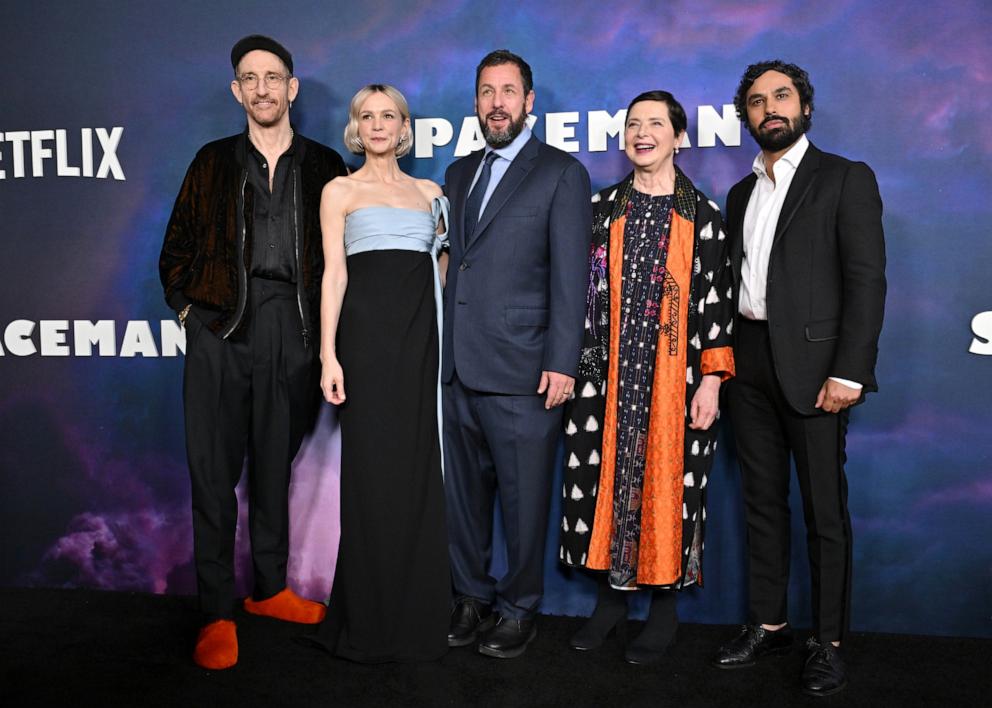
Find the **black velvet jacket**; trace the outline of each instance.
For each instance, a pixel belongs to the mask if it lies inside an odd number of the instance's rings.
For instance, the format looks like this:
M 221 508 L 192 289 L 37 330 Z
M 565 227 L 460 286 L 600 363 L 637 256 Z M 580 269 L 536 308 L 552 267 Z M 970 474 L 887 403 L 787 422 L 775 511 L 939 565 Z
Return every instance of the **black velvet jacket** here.
M 178 312 L 190 303 L 215 334 L 224 338 L 244 329 L 247 321 L 248 272 L 251 265 L 253 192 L 247 181 L 247 136 L 246 132 L 207 144 L 199 151 L 188 169 L 169 220 L 159 261 L 159 269 L 167 303 Z M 305 341 L 318 341 L 320 288 L 323 271 L 323 258 L 319 214 L 320 195 L 325 184 L 348 171 L 338 152 L 299 135 L 303 149 L 293 167 L 292 198 L 295 202 L 293 229 L 297 263 L 297 297 Z

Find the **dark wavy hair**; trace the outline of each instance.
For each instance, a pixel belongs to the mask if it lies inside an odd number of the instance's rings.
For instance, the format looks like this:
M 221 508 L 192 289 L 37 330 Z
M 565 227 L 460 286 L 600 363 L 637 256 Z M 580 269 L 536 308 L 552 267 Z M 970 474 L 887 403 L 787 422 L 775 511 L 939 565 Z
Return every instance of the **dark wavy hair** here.
M 639 102 L 650 101 L 664 102 L 668 108 L 670 121 L 676 137 L 681 133 L 687 129 L 687 117 L 684 108 L 674 97 L 670 92 L 661 90 L 651 90 L 643 93 L 634 98 L 627 107 L 628 114 L 633 106 Z
M 511 63 L 517 66 L 521 74 L 523 83 L 524 95 L 529 94 L 533 87 L 533 77 L 531 68 L 527 62 L 520 56 L 505 49 L 499 49 L 491 52 L 484 57 L 477 66 L 476 73 L 476 93 L 478 93 L 479 84 L 482 71 L 488 67 L 497 66 Z
M 808 73 L 799 66 L 779 60 L 769 60 L 752 64 L 746 69 L 739 83 L 734 99 L 734 104 L 738 118 L 746 122 L 746 107 L 747 93 L 755 81 L 763 74 L 769 71 L 777 71 L 789 77 L 794 85 L 799 95 L 801 107 L 808 108 L 808 116 L 804 116 L 805 130 L 809 129 L 814 108 L 814 89 L 810 81 Z

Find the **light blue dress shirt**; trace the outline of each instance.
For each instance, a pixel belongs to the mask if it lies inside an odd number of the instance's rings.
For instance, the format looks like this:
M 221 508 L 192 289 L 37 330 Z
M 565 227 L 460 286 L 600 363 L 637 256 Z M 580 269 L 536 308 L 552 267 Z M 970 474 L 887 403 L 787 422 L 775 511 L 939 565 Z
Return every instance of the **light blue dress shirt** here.
M 521 132 L 508 146 L 496 149 L 486 146 L 484 155 L 494 151 L 498 156 L 492 165 L 490 179 L 480 207 L 479 216 L 481 218 L 493 193 L 506 172 L 512 161 L 531 137 L 532 133 L 531 129 L 525 124 Z M 468 193 L 470 194 L 481 173 L 484 162 L 484 158 L 479 164 Z

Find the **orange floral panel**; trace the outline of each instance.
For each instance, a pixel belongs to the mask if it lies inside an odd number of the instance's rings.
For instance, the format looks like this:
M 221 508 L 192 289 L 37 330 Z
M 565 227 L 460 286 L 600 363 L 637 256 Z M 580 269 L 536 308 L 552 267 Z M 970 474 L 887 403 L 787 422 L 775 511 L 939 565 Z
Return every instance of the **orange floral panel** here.
M 641 537 L 637 570 L 637 583 L 647 585 L 666 585 L 674 583 L 680 578 L 682 566 L 682 526 L 687 330 L 693 258 L 694 224 L 673 213 L 666 269 L 667 276 L 662 301 L 662 325 L 656 357 L 650 416 L 641 519 Z

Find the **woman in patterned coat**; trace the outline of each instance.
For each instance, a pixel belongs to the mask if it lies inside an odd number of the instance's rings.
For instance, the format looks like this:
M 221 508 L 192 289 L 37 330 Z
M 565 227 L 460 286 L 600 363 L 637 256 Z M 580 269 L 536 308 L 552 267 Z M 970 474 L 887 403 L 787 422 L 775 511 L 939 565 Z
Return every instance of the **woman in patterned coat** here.
M 595 195 L 585 340 L 574 396 L 565 409 L 566 443 L 560 559 L 565 564 L 604 573 L 595 612 L 570 642 L 575 649 L 592 650 L 627 619 L 626 591 L 649 590 L 653 592 L 648 620 L 642 632 L 626 647 L 625 658 L 634 664 L 660 660 L 677 630 L 675 590 L 702 582 L 701 563 L 705 514 L 705 488 L 715 449 L 720 384 L 735 373 L 731 344 L 734 312 L 731 274 L 719 210 L 673 163 L 687 125 L 684 109 L 668 91 L 650 91 L 635 98 L 627 109 L 624 150 L 635 168 L 623 181 Z

